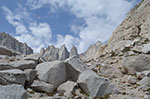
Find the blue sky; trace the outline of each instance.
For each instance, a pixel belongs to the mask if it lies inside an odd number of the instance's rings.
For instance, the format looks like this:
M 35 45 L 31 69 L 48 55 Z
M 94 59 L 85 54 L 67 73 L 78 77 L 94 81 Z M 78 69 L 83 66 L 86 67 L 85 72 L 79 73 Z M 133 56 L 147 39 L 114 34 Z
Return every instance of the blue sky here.
M 66 45 L 69 50 L 73 44 L 78 48 L 79 52 L 83 52 L 92 44 L 98 41 L 105 42 L 108 40 L 114 30 L 122 21 L 125 17 L 128 11 L 136 5 L 140 0 L 0 0 L 0 32 L 6 32 L 10 34 L 20 41 L 25 42 L 34 49 L 35 52 L 39 52 L 42 47 L 46 47 L 49 45 L 54 45 L 59 47 L 63 44 L 67 44 Z

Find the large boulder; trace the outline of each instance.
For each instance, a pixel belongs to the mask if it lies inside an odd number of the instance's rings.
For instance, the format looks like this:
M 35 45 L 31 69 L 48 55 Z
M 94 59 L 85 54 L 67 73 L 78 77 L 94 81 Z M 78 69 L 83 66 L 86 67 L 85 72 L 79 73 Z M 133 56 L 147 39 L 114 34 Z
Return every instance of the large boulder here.
M 38 92 L 45 92 L 51 94 L 53 94 L 55 90 L 56 89 L 54 85 L 47 83 L 42 81 L 34 80 L 33 84 L 31 86 L 32 89 Z
M 68 58 L 69 57 L 69 53 L 66 47 L 64 46 L 66 45 L 62 45 L 60 49 L 59 50 L 59 56 L 58 60 L 61 60 L 62 61 Z
M 4 86 L 0 85 L 0 99 L 28 99 L 28 96 L 26 91 L 22 85 L 18 85 L 12 84 L 14 85 L 10 85 Z
M 28 86 L 30 86 L 36 78 L 37 76 L 37 71 L 34 69 L 28 69 L 24 70 L 24 71 L 27 77 L 26 84 Z
M 132 56 L 124 58 L 122 64 L 123 67 L 127 70 L 128 74 L 135 74 L 137 72 L 141 72 L 145 70 L 150 70 L 150 60 L 149 62 L 150 58 L 150 55 L 141 54 L 137 56 Z
M 36 68 L 38 76 L 39 79 L 48 83 L 55 85 L 56 87 L 63 83 L 67 80 L 66 65 L 66 63 L 64 62 L 58 61 L 54 61 L 52 62 L 48 62 L 42 63 L 38 65 L 37 66 Z
M 35 61 L 29 60 L 20 60 L 18 61 L 10 62 L 9 65 L 14 68 L 23 70 L 28 69 L 34 69 L 37 63 Z
M 76 47 L 73 45 L 71 49 L 69 57 L 71 57 L 75 56 L 79 57 L 78 51 Z
M 68 97 L 69 97 L 73 94 L 71 93 L 74 93 L 77 85 L 77 83 L 70 81 L 68 81 L 62 84 L 57 88 L 57 92 L 60 94 L 62 94 Z
M 87 70 L 81 73 L 77 82 L 82 90 L 92 98 L 97 97 L 103 97 L 105 95 L 117 92 L 117 90 L 116 90 L 114 85 L 112 85 L 108 79 L 101 77 L 99 77 L 96 73 L 91 70 Z
M 85 68 L 87 67 L 84 61 L 80 60 L 82 59 L 76 56 L 72 56 L 74 57 L 71 57 L 65 60 L 65 62 L 66 62 L 72 65 L 73 67 L 74 68 L 79 71 L 81 72 L 87 69 Z
M 0 84 L 6 85 L 9 84 L 18 84 L 25 85 L 25 82 L 27 79 L 25 72 L 22 71 L 18 69 L 12 69 L 10 70 L 6 70 L 0 71 Z

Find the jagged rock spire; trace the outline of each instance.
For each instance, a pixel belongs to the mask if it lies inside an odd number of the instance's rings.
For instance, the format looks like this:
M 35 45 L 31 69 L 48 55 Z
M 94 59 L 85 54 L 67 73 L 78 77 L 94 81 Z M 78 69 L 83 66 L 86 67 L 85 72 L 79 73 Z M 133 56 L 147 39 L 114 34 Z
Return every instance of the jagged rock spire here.
M 64 60 L 68 58 L 69 58 L 69 53 L 65 45 L 62 45 L 59 51 L 59 59 L 57 60 Z
M 78 51 L 76 47 L 73 45 L 71 49 L 69 57 L 71 57 L 75 56 L 79 57 Z

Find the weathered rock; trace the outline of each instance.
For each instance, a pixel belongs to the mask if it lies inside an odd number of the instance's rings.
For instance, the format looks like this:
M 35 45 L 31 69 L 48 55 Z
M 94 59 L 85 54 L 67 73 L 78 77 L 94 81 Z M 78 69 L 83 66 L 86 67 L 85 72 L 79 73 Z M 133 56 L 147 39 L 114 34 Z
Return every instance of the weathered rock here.
M 42 81 L 34 80 L 33 84 L 31 86 L 32 89 L 39 92 L 43 92 L 50 93 L 50 94 L 54 93 L 55 89 L 56 89 L 54 85 L 50 84 L 47 83 Z
M 58 53 L 59 49 L 55 48 L 52 44 L 52 46 L 49 46 L 46 50 L 43 56 L 44 60 L 47 61 L 51 61 L 58 60 L 58 56 L 59 58 Z
M 137 84 L 142 85 L 146 85 L 150 86 L 150 78 L 148 77 L 144 77 L 142 80 L 137 83 Z
M 137 72 L 141 72 L 145 70 L 150 70 L 150 60 L 149 62 L 150 58 L 150 55 L 146 55 L 143 54 L 136 56 L 131 56 L 124 59 L 122 64 L 124 68 L 125 66 L 126 70 L 127 68 L 128 74 L 135 74 Z
M 20 60 L 18 61 L 10 62 L 9 65 L 14 68 L 23 70 L 28 69 L 34 69 L 36 65 L 36 62 L 35 61 L 27 60 Z
M 130 75 L 129 75 L 127 79 L 128 83 L 132 84 L 136 84 L 137 81 L 136 78 Z
M 79 55 L 76 47 L 73 45 L 71 49 L 69 57 L 74 57 L 75 56 L 79 57 Z
M 14 85 L 10 85 L 4 86 L 0 85 L 0 99 L 28 99 L 28 96 L 26 91 L 22 85 L 18 85 L 12 84 Z
M 63 83 L 67 80 L 66 65 L 66 63 L 59 61 L 54 61 L 52 62 L 48 62 L 42 63 L 38 65 L 37 64 L 36 71 L 37 69 L 38 78 L 43 81 L 47 82 L 56 86 L 56 87 Z
M 58 60 L 61 60 L 62 61 L 68 58 L 69 58 L 69 53 L 66 47 L 64 46 L 66 45 L 62 45 L 60 49 L 59 50 L 59 56 Z
M 66 63 L 66 67 L 67 79 L 68 80 L 76 82 L 78 79 L 80 72 L 81 71 L 76 70 L 73 66 L 68 63 Z
M 103 76 L 111 78 L 117 78 L 115 77 L 119 78 L 117 77 L 122 77 L 123 75 L 120 70 L 116 67 L 112 66 L 104 66 L 100 68 L 100 74 Z
M 27 55 L 24 59 L 24 60 L 28 60 L 35 61 L 37 63 L 38 63 L 40 58 L 40 54 L 30 54 L 32 55 Z
M 28 86 L 32 84 L 35 79 L 37 75 L 37 71 L 33 69 L 28 69 L 24 70 L 24 71 L 27 77 L 26 85 Z
M 64 61 L 70 64 L 77 70 L 81 72 L 85 70 L 86 70 L 86 66 L 85 62 L 82 61 L 79 57 L 76 56 L 69 58 Z
M 20 84 L 25 85 L 25 82 L 27 79 L 25 72 L 22 71 L 18 69 L 13 69 L 9 70 L 6 70 L 0 71 L 0 77 L 1 81 L 0 79 L 0 84 L 6 85 L 9 84 Z
M 85 70 L 87 71 L 82 72 L 80 76 L 79 77 L 78 81 L 77 82 L 82 90 L 87 94 L 91 96 L 90 97 L 94 98 L 95 97 L 103 97 L 105 95 L 110 94 L 114 92 L 114 86 L 112 86 L 109 80 L 105 78 L 99 77 L 97 74 L 90 70 Z
M 0 63 L 0 70 L 2 70 L 13 69 L 13 67 L 11 67 L 9 63 Z
M 43 48 L 41 48 L 40 52 L 40 56 L 43 56 L 45 52 L 45 49 Z
M 142 52 L 147 54 L 150 53 L 150 43 L 146 44 L 144 44 L 142 48 Z
M 3 32 L 4 33 L 0 33 L 0 44 L 1 46 L 5 46 L 6 48 L 14 50 L 21 53 L 22 54 L 26 54 L 24 55 L 31 54 L 33 53 L 33 51 L 26 43 L 22 43 L 17 40 L 8 34 L 7 34 Z
M 150 77 L 150 70 L 147 70 L 142 72 L 145 76 Z
M 70 97 L 70 94 L 71 96 L 73 92 L 74 94 L 75 88 L 77 85 L 76 83 L 71 81 L 68 81 L 62 84 L 57 88 L 57 92 L 60 94 L 62 94 L 66 96 L 66 97 Z
M 19 53 L 15 51 L 9 49 L 3 46 L 0 46 L 0 55 L 4 55 L 11 56 L 19 55 Z
M 103 44 L 99 41 L 89 47 L 87 51 L 84 53 L 83 52 L 80 56 L 82 60 L 83 59 L 85 61 L 91 60 L 91 59 L 95 58 L 97 53 L 100 49 L 100 48 L 102 45 Z

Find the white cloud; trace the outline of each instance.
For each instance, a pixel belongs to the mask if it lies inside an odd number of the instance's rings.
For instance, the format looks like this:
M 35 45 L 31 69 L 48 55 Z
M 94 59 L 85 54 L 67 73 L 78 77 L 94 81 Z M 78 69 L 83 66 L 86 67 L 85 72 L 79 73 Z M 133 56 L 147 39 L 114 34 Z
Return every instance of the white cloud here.
M 3 11 L 5 12 L 7 21 L 16 28 L 16 32 L 15 37 L 16 39 L 22 42 L 26 42 L 27 44 L 33 48 L 34 52 L 39 52 L 42 47 L 47 47 L 50 43 L 50 41 L 52 36 L 52 32 L 49 24 L 45 23 L 39 23 L 33 20 L 30 16 L 30 15 L 27 10 L 20 5 L 19 6 L 15 11 L 11 11 L 11 10 L 4 6 L 2 6 Z M 27 24 L 28 22 L 28 27 L 24 25 L 24 20 Z
M 38 23 L 34 23 L 30 24 L 30 27 L 29 28 L 33 35 L 40 40 L 43 40 L 43 43 L 48 44 L 49 44 L 50 41 L 52 36 L 52 32 L 50 27 L 49 24 L 45 23 L 41 23 L 37 24 Z
M 73 24 L 74 25 L 70 26 L 72 31 L 76 33 L 78 32 L 79 38 L 74 40 L 80 40 L 77 46 L 81 52 L 85 51 L 89 45 L 94 43 L 99 40 L 103 42 L 105 42 L 109 38 L 111 34 L 114 30 L 120 23 L 122 21 L 126 14 L 131 8 L 136 0 L 130 1 L 130 2 L 126 0 L 35 0 L 28 0 L 28 5 L 33 9 L 37 9 L 42 7 L 46 5 L 50 5 L 50 9 L 55 10 L 53 9 L 57 10 L 55 12 L 59 9 L 56 8 L 67 8 L 71 10 L 69 11 L 77 17 L 77 18 L 81 18 L 85 21 L 84 25 L 86 25 L 85 27 L 81 26 L 77 26 Z M 59 43 L 63 42 L 67 44 L 68 45 L 73 43 L 74 42 L 70 42 L 70 37 L 67 37 L 68 35 L 65 36 L 65 38 Z M 72 39 L 76 37 L 71 37 Z

